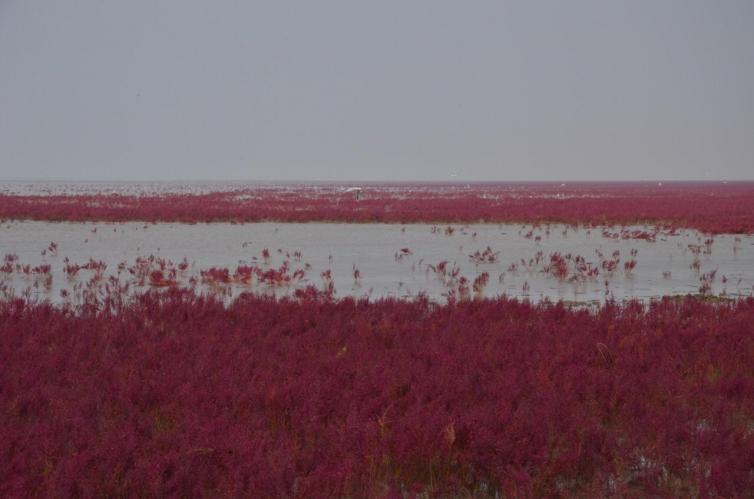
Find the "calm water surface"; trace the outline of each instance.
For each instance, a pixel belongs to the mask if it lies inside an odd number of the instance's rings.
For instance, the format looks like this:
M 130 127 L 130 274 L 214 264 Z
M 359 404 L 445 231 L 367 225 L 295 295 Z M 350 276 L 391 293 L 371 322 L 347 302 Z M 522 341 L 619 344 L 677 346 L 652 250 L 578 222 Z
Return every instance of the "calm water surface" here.
M 712 244 L 695 257 L 693 248 L 704 245 L 705 236 L 694 231 L 683 231 L 675 235 L 658 235 L 655 243 L 637 239 L 617 240 L 603 236 L 600 229 L 578 229 L 557 225 L 535 229 L 518 225 L 454 225 L 452 234 L 446 233 L 446 226 L 377 224 L 279 223 L 221 224 L 136 223 L 83 223 L 5 222 L 0 229 L 0 258 L 6 254 L 17 255 L 20 264 L 51 264 L 53 280 L 50 290 L 38 285 L 33 292 L 54 300 L 59 298 L 61 289 L 76 284 L 63 273 L 64 258 L 82 265 L 90 259 L 105 261 L 108 275 L 116 275 L 119 263 L 133 264 L 136 258 L 152 255 L 178 262 L 186 258 L 191 265 L 181 282 L 209 267 L 228 267 L 232 272 L 238 264 L 251 264 L 276 269 L 287 259 L 292 270 L 306 269 L 306 276 L 294 285 L 273 290 L 260 284 L 251 290 L 283 295 L 306 285 L 323 286 L 322 271 L 331 270 L 338 296 L 409 297 L 422 293 L 442 301 L 450 289 L 457 289 L 458 281 L 443 279 L 429 267 L 445 260 L 470 282 L 484 272 L 490 274 L 484 296 L 506 295 L 539 300 L 544 298 L 583 301 L 603 300 L 607 297 L 645 299 L 666 295 L 699 292 L 701 275 L 716 271 L 709 281 L 712 293 L 732 296 L 751 295 L 754 284 L 754 236 L 716 235 Z M 579 255 L 597 267 L 617 250 L 621 253 L 617 271 L 576 282 L 557 278 L 544 270 L 552 253 Z M 19 272 L 0 275 L 5 285 L 20 290 L 32 285 L 34 279 Z M 469 255 L 489 248 L 498 255 L 495 262 L 476 264 Z M 631 250 L 636 250 L 636 267 L 626 275 L 623 263 L 631 259 Z M 58 244 L 57 254 L 42 254 L 52 241 Z M 271 259 L 265 264 L 260 256 L 264 248 L 270 249 Z M 76 280 L 86 281 L 90 271 L 81 271 Z M 545 261 L 528 265 L 538 252 Z M 231 286 L 233 294 L 249 288 Z M 396 258 L 405 247 L 412 253 Z M 697 257 L 699 270 L 690 268 Z M 354 267 L 362 274 L 354 280 Z M 293 258 L 296 251 L 301 253 L 301 259 Z M 127 271 L 120 279 L 128 279 Z

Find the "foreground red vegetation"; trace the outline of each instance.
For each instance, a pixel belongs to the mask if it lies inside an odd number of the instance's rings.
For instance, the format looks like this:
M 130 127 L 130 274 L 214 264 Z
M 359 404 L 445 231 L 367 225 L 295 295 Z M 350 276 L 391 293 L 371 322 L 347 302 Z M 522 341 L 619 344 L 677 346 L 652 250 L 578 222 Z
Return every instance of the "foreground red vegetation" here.
M 256 497 L 411 496 L 421 492 L 443 495 L 603 495 L 747 496 L 754 484 L 754 298 L 730 303 L 667 299 L 647 305 L 609 303 L 597 309 L 570 309 L 561 304 L 532 304 L 503 299 L 450 302 L 333 300 L 309 288 L 290 301 L 244 295 L 229 304 L 189 291 L 169 289 L 96 305 L 58 306 L 11 298 L 0 302 L 0 486 L 1 496 L 208 496 L 227 495 Z
M 316 221 L 409 223 L 414 222 L 528 222 L 533 223 L 560 222 L 569 224 L 614 225 L 645 223 L 692 228 L 709 233 L 754 233 L 754 182 L 718 183 L 657 183 L 503 184 L 366 185 L 359 201 L 353 194 L 335 186 L 259 186 L 219 192 L 188 194 L 64 194 L 36 195 L 0 194 L 0 219 L 22 219 L 64 221 L 125 221 L 129 220 L 199 222 L 222 221 L 244 222 L 259 221 L 302 222 Z

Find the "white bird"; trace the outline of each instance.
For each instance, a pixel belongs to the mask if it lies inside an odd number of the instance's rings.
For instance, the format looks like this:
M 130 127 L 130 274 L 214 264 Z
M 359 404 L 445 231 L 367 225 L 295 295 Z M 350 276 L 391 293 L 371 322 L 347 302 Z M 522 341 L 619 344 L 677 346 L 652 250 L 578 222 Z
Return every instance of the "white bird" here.
M 362 191 L 362 187 L 350 187 L 345 190 L 345 192 L 352 192 L 354 193 L 354 197 L 356 201 L 359 201 L 361 196 Z

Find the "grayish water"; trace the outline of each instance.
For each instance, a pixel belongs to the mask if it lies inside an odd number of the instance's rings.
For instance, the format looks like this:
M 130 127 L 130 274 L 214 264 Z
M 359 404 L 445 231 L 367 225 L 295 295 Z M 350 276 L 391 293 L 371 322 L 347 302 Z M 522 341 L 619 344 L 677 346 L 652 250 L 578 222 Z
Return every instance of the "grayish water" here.
M 63 271 L 65 256 L 73 263 L 84 264 L 91 258 L 107 263 L 106 276 L 118 274 L 118 264 L 132 265 L 136 258 L 152 255 L 178 262 L 186 257 L 191 267 L 177 279 L 182 285 L 208 267 L 228 267 L 232 273 L 238 264 L 254 264 L 264 268 L 277 268 L 287 259 L 292 271 L 309 267 L 304 278 L 287 287 L 273 288 L 260 284 L 252 286 L 230 285 L 233 294 L 246 289 L 283 295 L 308 284 L 323 288 L 322 272 L 331 269 L 337 296 L 410 297 L 422 292 L 441 301 L 452 288 L 457 294 L 460 276 L 472 281 L 483 272 L 490 274 L 483 296 L 507 295 L 539 300 L 543 298 L 582 301 L 603 301 L 606 297 L 647 299 L 658 296 L 699 292 L 701 274 L 717 271 L 713 279 L 708 279 L 711 293 L 733 296 L 750 295 L 754 284 L 754 236 L 719 235 L 698 257 L 699 271 L 690 268 L 695 258 L 690 245 L 702 245 L 706 237 L 692 230 L 673 235 L 658 235 L 656 242 L 605 238 L 598 229 L 587 230 L 557 225 L 535 229 L 518 225 L 485 224 L 465 226 L 455 225 L 452 235 L 445 232 L 447 226 L 379 224 L 275 223 L 242 224 L 100 223 L 5 222 L 0 229 L 0 258 L 7 254 L 18 255 L 18 263 L 34 266 L 51 264 L 53 280 L 49 288 L 38 283 L 33 292 L 57 300 L 61 290 L 86 280 L 94 273 L 84 269 L 72 280 Z M 560 279 L 545 271 L 551 253 L 578 255 L 597 267 L 617 249 L 621 253 L 617 270 L 609 274 L 601 268 L 597 278 Z M 0 274 L 0 281 L 18 291 L 34 285 L 35 278 L 17 270 Z M 494 263 L 474 264 L 469 255 L 488 246 L 499 255 Z M 442 278 L 428 266 L 446 260 L 449 273 L 452 266 L 458 267 L 458 279 Z M 623 269 L 632 249 L 637 250 L 635 268 L 627 275 Z M 41 254 L 52 241 L 58 244 L 57 254 Z M 545 261 L 529 266 L 529 262 L 540 250 Z M 260 254 L 267 247 L 272 255 L 266 264 Z M 402 248 L 409 248 L 412 254 L 395 259 Z M 130 274 L 122 270 L 119 279 L 127 281 Z M 362 276 L 354 280 L 354 266 Z M 300 261 L 293 257 L 295 251 L 301 251 Z

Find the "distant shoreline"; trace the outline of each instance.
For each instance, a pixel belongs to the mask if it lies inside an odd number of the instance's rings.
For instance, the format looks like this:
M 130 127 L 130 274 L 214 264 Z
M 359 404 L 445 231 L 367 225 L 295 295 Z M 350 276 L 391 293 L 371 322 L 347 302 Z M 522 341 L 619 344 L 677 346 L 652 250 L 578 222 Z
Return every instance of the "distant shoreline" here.
M 363 184 L 358 201 L 345 184 L 292 184 L 264 185 L 148 183 L 0 183 L 0 220 L 90 221 L 109 222 L 135 221 L 196 223 L 205 222 L 338 222 L 361 223 L 518 223 L 604 226 L 650 224 L 665 228 L 689 228 L 712 234 L 754 233 L 754 182 L 569 183 L 389 184 Z

